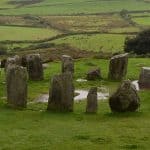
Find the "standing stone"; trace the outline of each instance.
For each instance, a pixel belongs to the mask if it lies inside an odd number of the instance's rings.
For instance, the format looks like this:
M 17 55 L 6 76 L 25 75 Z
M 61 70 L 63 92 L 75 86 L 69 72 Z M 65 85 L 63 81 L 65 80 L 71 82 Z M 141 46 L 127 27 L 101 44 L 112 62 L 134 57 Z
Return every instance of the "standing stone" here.
M 71 72 L 73 75 L 74 71 L 74 62 L 71 56 L 65 55 L 63 55 L 62 58 L 62 73 L 69 72 Z
M 89 113 L 96 113 L 98 108 L 98 102 L 97 98 L 98 100 L 97 96 L 98 98 L 97 93 L 97 87 L 94 87 L 90 89 L 88 94 L 87 97 L 87 101 L 86 112 Z
M 87 80 L 94 80 L 102 78 L 101 77 L 101 72 L 99 68 L 95 69 L 88 71 L 87 75 L 86 79 L 87 77 Z
M 23 67 L 27 67 L 27 56 L 25 55 L 23 55 L 21 59 L 21 64 Z
M 68 112 L 73 111 L 73 104 L 74 94 L 74 90 L 72 74 L 70 73 L 64 73 L 60 75 L 55 75 L 52 80 L 51 88 L 49 92 L 49 97 L 48 106 L 47 110 L 57 111 Z
M 7 59 L 2 59 L 1 62 L 1 68 L 5 68 L 5 64 L 6 66 Z
M 139 86 L 141 89 L 146 88 L 150 89 L 150 67 L 142 67 L 139 79 Z
M 27 58 L 27 68 L 29 76 L 30 81 L 31 80 L 36 80 L 34 81 L 39 80 L 43 80 L 44 77 L 42 76 L 44 76 L 42 62 L 40 55 L 41 54 L 30 54 L 32 55 L 28 55 Z
M 109 102 L 110 107 L 113 112 L 121 112 L 132 111 L 136 111 L 140 105 L 140 99 L 135 88 L 135 87 L 130 80 L 125 80 L 127 81 L 124 81 L 114 94 L 110 97 Z
M 117 55 L 112 57 L 110 61 L 109 70 L 108 78 L 112 80 L 122 80 L 125 76 L 127 72 L 128 59 L 128 55 L 126 52 L 125 54 Z
M 12 64 L 21 66 L 21 58 L 17 55 L 13 56 L 15 57 L 9 57 L 6 62 L 5 69 L 6 69 L 10 66 L 8 65 L 12 65 Z
M 22 108 L 26 107 L 27 101 L 27 73 L 26 69 L 20 66 L 13 64 L 11 65 L 9 65 L 8 69 L 7 67 L 6 76 L 7 93 L 7 101 L 9 106 L 13 108 Z

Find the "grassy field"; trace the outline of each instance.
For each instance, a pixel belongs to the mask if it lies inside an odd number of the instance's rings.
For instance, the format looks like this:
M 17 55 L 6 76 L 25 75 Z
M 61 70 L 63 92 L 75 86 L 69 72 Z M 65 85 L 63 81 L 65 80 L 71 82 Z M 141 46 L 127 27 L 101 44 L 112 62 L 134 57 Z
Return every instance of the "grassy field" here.
M 99 32 L 106 31 L 104 32 L 111 30 L 111 29 L 127 27 L 131 27 L 131 25 L 118 14 L 106 14 L 104 15 L 88 15 L 64 16 L 42 16 L 43 19 L 47 22 L 59 29 L 70 32 L 92 32 L 99 31 Z
M 125 38 L 127 35 L 123 35 L 107 34 L 96 34 L 92 35 L 80 35 L 70 36 L 60 39 L 51 42 L 54 42 L 58 44 L 63 43 L 67 43 L 74 47 L 76 47 L 82 50 L 96 51 L 113 52 L 122 51 L 123 49 L 124 42 Z
M 54 36 L 58 34 L 58 31 L 52 29 L 50 30 L 51 29 L 36 28 L 20 27 L 12 27 L 4 26 L 0 26 L 0 34 L 4 36 L 2 36 L 0 37 L 0 41 L 8 40 L 17 41 L 22 40 L 20 41 L 27 40 L 38 40 L 48 38 Z
M 150 129 L 149 131 L 150 121 L 149 119 L 150 115 L 150 108 L 149 97 L 150 99 L 149 91 L 143 90 L 139 92 L 141 99 L 141 106 L 138 112 L 132 113 L 114 114 L 110 111 L 107 100 L 99 102 L 99 107 L 98 114 L 92 115 L 85 115 L 85 101 L 76 103 L 75 104 L 73 113 L 59 113 L 45 112 L 46 104 L 34 103 L 36 104 L 29 104 L 27 109 L 21 111 L 17 110 L 11 110 L 5 106 L 4 89 L 4 83 L 3 85 L 4 77 L 2 72 L 0 83 L 0 121 L 1 119 L 0 128 L 0 136 L 1 134 L 0 143 L 0 149 L 25 150 L 33 149 L 46 150 L 52 149 L 61 150 L 71 150 L 69 149 L 76 150 L 82 149 L 80 150 L 90 149 L 94 150 L 101 149 L 113 149 L 111 150 L 129 149 L 148 150 L 150 145 Z M 97 67 L 101 67 L 103 77 L 102 81 L 79 83 L 75 82 L 76 88 L 84 88 L 86 89 L 92 86 L 98 86 L 103 85 L 109 88 L 114 90 L 119 83 L 117 82 L 111 82 L 107 80 L 108 66 L 108 60 L 99 59 L 82 59 L 75 62 L 75 80 L 79 78 L 83 78 L 89 68 L 99 66 Z M 52 76 L 60 71 L 60 62 L 49 63 L 49 67 L 45 71 L 45 80 L 38 82 L 29 82 L 29 100 L 32 100 L 40 94 L 48 92 L 49 81 Z M 145 58 L 136 58 L 134 59 L 130 59 L 129 62 L 127 78 L 134 80 L 138 78 L 139 71 L 141 66 L 150 66 L 150 60 Z
M 134 19 L 133 17 L 133 21 L 140 25 L 149 26 L 150 26 L 150 17 L 135 17 Z
M 70 0 L 72 1 L 64 0 L 47 0 L 40 3 L 35 4 L 31 5 L 25 5 L 17 7 L 15 7 L 19 5 L 8 5 L 8 0 L 5 0 L 1 2 L 1 7 L 3 8 L 7 8 L 9 9 L 0 10 L 0 14 L 9 14 L 13 15 L 28 14 L 42 15 L 55 14 L 69 14 L 90 13 L 109 12 L 120 11 L 123 9 L 135 11 L 136 10 L 149 10 L 150 4 L 150 3 L 147 3 L 142 0 L 138 1 L 134 0 L 125 0 L 127 1 L 119 0 L 117 1 L 113 0 L 109 1 L 105 1 L 99 0 L 101 1 L 94 0 L 90 1 L 84 0 Z M 9 8 L 12 7 L 14 8 Z

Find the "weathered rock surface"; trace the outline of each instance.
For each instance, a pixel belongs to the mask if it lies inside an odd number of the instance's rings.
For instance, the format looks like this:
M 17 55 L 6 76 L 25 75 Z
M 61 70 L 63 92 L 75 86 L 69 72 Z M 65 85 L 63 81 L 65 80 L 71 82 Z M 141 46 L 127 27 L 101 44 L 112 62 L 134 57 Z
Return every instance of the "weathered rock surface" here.
M 109 102 L 110 107 L 113 112 L 121 112 L 132 111 L 136 111 L 140 105 L 140 99 L 138 95 L 134 85 L 130 82 L 132 81 L 127 80 L 125 81 L 124 81 L 114 94 L 110 97 Z
M 27 56 L 25 55 L 23 55 L 21 59 L 21 64 L 23 67 L 27 67 Z
M 13 108 L 22 108 L 26 107 L 27 101 L 27 73 L 26 68 L 24 68 L 20 66 L 13 64 L 11 64 L 7 69 L 6 73 L 6 77 L 7 93 L 7 101 L 9 106 Z
M 9 66 L 9 65 L 13 65 L 11 64 L 16 65 L 22 66 L 21 65 L 21 58 L 17 55 L 13 56 L 15 57 L 9 57 L 6 62 L 5 68 L 7 69 Z
M 48 106 L 47 110 L 57 111 L 68 112 L 73 111 L 74 91 L 73 81 L 72 74 L 69 72 L 65 73 L 62 73 L 64 74 L 54 76 L 52 80 L 51 88 L 49 92 L 49 97 Z
M 39 80 L 43 80 L 44 76 L 42 62 L 41 58 L 39 54 L 31 54 L 27 56 L 27 68 L 29 76 L 30 81 L 31 80 L 36 80 L 34 81 Z
M 126 52 L 125 54 L 117 55 L 112 57 L 110 61 L 109 67 L 109 71 L 108 78 L 112 80 L 121 80 L 126 76 L 128 63 L 128 55 Z
M 89 92 L 87 96 L 87 100 L 86 113 L 96 113 L 98 108 L 98 100 L 97 91 L 97 87 L 94 87 L 90 89 Z
M 146 88 L 150 89 L 150 67 L 142 67 L 139 79 L 139 85 L 140 89 Z
M 71 72 L 73 75 L 74 71 L 74 62 L 71 56 L 65 55 L 63 55 L 62 58 L 62 73 L 69 72 Z
M 93 69 L 89 71 L 88 71 L 86 79 L 89 80 L 94 80 L 102 78 L 101 77 L 101 72 L 99 68 L 95 69 Z

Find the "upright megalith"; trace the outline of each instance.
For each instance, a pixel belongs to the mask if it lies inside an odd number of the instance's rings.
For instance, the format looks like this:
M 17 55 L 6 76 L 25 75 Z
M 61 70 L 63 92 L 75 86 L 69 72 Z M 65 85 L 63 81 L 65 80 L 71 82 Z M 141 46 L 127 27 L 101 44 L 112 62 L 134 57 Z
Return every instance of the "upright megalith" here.
M 145 88 L 150 89 L 150 67 L 142 67 L 139 79 L 138 83 L 139 81 L 139 85 L 140 89 L 141 89 Z
M 13 56 L 15 57 L 9 57 L 7 60 L 5 65 L 5 69 L 6 69 L 10 66 L 8 65 L 12 65 L 12 64 L 21 66 L 21 58 L 17 55 Z
M 62 58 L 62 73 L 69 72 L 71 72 L 73 75 L 74 71 L 74 62 L 72 57 L 67 55 L 63 55 Z
M 7 94 L 7 101 L 9 106 L 13 108 L 22 108 L 26 107 L 27 101 L 27 73 L 26 68 L 24 68 L 21 66 L 14 64 L 10 64 L 6 71 L 6 78 Z
M 125 80 L 127 81 L 124 81 L 114 94 L 110 97 L 109 102 L 110 107 L 113 112 L 121 112 L 132 111 L 136 111 L 140 105 L 140 99 L 135 88 L 135 87 L 130 80 Z
M 92 87 L 89 91 L 89 92 L 87 96 L 87 100 L 86 113 L 96 113 L 98 108 L 98 100 L 97 91 L 97 87 Z
M 29 75 L 29 79 L 32 80 L 36 80 L 34 81 L 39 80 L 43 80 L 44 76 L 42 62 L 40 55 L 41 54 L 31 54 L 27 56 L 27 70 Z
M 59 75 L 55 75 L 52 80 L 50 92 L 49 90 L 49 97 L 47 110 L 56 111 L 64 112 L 68 112 L 73 111 L 73 106 L 74 92 L 74 88 L 72 74 L 69 72 L 65 73 Z
M 122 54 L 114 56 L 110 59 L 109 70 L 108 78 L 112 80 L 121 80 L 125 77 L 127 72 L 128 58 L 128 53 L 124 53 L 126 54 Z

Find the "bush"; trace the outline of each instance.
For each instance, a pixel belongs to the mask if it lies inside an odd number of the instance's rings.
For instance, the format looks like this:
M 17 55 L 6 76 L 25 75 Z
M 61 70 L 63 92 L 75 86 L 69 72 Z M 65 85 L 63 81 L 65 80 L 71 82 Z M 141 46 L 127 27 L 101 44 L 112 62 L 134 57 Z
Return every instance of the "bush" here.
M 143 54 L 147 54 L 150 53 L 150 28 L 148 29 L 143 31 L 139 33 L 138 34 L 135 38 L 131 38 L 127 37 L 125 41 L 124 51 L 127 52 L 131 52 L 135 53 L 139 55 Z

